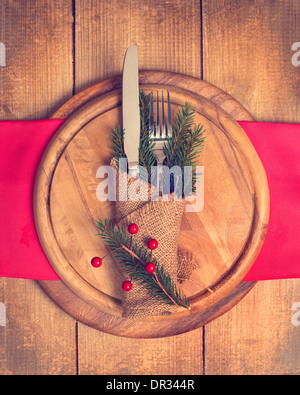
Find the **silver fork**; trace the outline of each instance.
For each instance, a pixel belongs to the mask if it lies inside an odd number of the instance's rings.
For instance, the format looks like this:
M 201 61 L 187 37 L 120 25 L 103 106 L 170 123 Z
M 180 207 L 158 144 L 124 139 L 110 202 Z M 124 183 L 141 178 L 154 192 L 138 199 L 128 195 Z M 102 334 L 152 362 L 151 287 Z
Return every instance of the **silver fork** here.
M 159 173 L 159 191 L 162 187 L 162 173 L 159 168 L 161 167 L 165 158 L 165 155 L 163 151 L 163 147 L 166 141 L 171 138 L 172 132 L 172 126 L 171 107 L 169 91 L 167 91 L 167 124 L 165 118 L 165 108 L 163 90 L 161 94 L 161 122 L 160 119 L 160 111 L 159 94 L 157 90 L 156 105 L 156 121 L 154 124 L 153 98 L 153 93 L 151 93 L 150 102 L 149 125 L 149 130 L 153 132 L 149 136 L 150 141 L 154 141 L 154 146 L 153 150 L 157 160 L 157 165 Z

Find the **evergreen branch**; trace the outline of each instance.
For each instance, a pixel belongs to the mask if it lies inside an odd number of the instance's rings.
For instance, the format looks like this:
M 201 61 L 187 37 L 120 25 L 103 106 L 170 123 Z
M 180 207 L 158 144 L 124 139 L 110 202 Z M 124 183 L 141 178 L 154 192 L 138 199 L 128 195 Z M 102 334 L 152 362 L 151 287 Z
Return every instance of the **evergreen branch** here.
M 180 164 L 183 172 L 186 165 L 192 168 L 191 175 L 190 179 L 185 179 L 184 182 L 183 192 L 183 196 L 187 197 L 184 192 L 191 190 L 194 194 L 196 191 L 196 184 L 199 174 L 196 173 L 196 168 L 198 161 L 199 156 L 202 151 L 205 139 L 203 126 L 195 125 L 193 131 L 191 131 L 189 139 L 187 139 L 186 143 L 182 150 L 180 158 Z
M 158 301 L 172 305 L 181 306 L 190 310 L 188 299 L 177 286 L 163 266 L 158 263 L 156 259 L 151 259 L 151 255 L 145 247 L 139 246 L 134 242 L 130 246 L 130 237 L 123 234 L 121 230 L 107 219 L 103 222 L 100 218 L 96 223 L 100 235 L 110 249 L 113 256 L 123 265 L 123 271 L 133 279 L 143 286 L 145 286 L 152 296 L 156 298 Z M 146 263 L 151 260 L 155 264 L 156 268 L 155 274 L 150 275 L 146 271 L 144 267 Z
M 202 150 L 205 138 L 203 135 L 205 131 L 202 126 L 195 124 L 193 130 L 192 127 L 195 116 L 195 109 L 188 103 L 186 103 L 184 108 L 178 112 L 176 120 L 173 129 L 172 139 L 166 142 L 164 148 L 164 152 L 166 156 L 164 163 L 170 167 L 175 166 L 175 165 L 180 167 L 183 175 L 185 166 L 191 167 L 191 177 L 187 181 L 186 178 L 182 184 L 182 196 L 185 196 L 186 191 L 190 191 L 195 194 L 197 178 L 196 167 L 198 162 L 198 158 Z M 171 173 L 170 182 L 170 191 L 178 191 L 178 184 L 180 180 L 174 179 L 174 175 Z
M 172 137 L 166 141 L 163 148 L 166 157 L 163 164 L 168 167 L 179 166 L 183 174 L 184 166 L 192 166 L 191 178 L 182 183 L 182 196 L 185 196 L 185 192 L 190 190 L 194 193 L 196 189 L 197 176 L 196 172 L 197 160 L 202 150 L 205 138 L 203 135 L 205 131 L 201 125 L 193 125 L 196 113 L 195 109 L 190 103 L 186 102 L 184 107 L 178 111 L 172 130 Z M 152 131 L 149 127 L 150 103 L 151 95 L 146 95 L 142 89 L 139 96 L 140 114 L 140 136 L 139 153 L 140 179 L 141 179 L 151 184 L 152 171 L 152 167 L 156 165 L 156 157 L 153 150 L 155 142 L 149 138 Z M 120 126 L 115 126 L 111 135 L 112 147 L 112 156 L 116 159 L 117 163 L 119 158 L 125 158 L 126 154 L 124 150 L 124 133 L 127 131 L 121 130 Z M 171 173 L 170 182 L 170 193 L 177 191 L 177 184 L 180 180 L 174 180 L 174 175 Z
M 186 102 L 184 107 L 178 111 L 173 128 L 172 133 L 172 137 L 166 141 L 163 149 L 166 157 L 164 163 L 166 166 L 171 167 L 174 165 L 174 159 L 179 156 L 183 146 L 187 139 L 194 120 L 195 112 L 194 108 L 191 104 Z
M 193 131 L 191 131 L 190 135 L 186 142 L 185 146 L 183 147 L 181 160 L 183 166 L 196 166 L 198 162 L 198 157 L 200 154 L 202 150 L 205 138 L 206 137 L 203 137 L 205 130 L 203 130 L 203 126 L 197 125 L 195 125 Z
M 126 156 L 124 148 L 124 130 L 121 130 L 120 126 L 115 126 L 112 133 L 111 134 L 110 139 L 112 142 L 112 146 L 111 144 L 112 150 L 112 157 L 116 159 L 118 163 L 118 158 L 125 158 Z

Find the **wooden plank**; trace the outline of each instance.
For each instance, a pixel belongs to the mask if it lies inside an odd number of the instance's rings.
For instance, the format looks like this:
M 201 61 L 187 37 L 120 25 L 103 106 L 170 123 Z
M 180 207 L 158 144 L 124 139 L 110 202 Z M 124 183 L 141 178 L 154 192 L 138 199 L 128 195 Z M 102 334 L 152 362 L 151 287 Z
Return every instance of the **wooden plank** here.
M 76 374 L 76 340 L 75 321 L 55 306 L 34 281 L 18 279 L 2 279 L 0 281 L 0 299 L 6 308 L 6 326 L 0 328 L 0 375 L 37 375 Z
M 1 40 L 6 46 L 6 67 L 1 67 L 0 91 L 0 119 L 34 119 L 46 117 L 52 113 L 54 109 L 72 95 L 73 83 L 72 68 L 72 1 L 30 1 L 14 2 L 6 0 L 0 4 Z M 28 280 L 0 278 L 0 302 L 6 306 L 6 326 L 0 328 L 0 374 L 76 374 L 76 322 L 64 313 L 51 302 L 35 282 Z
M 0 94 L 0 119 L 39 119 L 50 116 L 56 108 L 72 95 L 73 78 L 72 71 L 72 0 L 53 2 L 49 1 L 27 0 L 20 2 L 13 2 L 6 0 L 1 2 L 1 41 L 6 45 L 6 67 L 1 67 Z
M 300 32 L 300 4 L 298 0 L 255 1 L 247 0 L 242 2 L 238 0 L 224 1 L 226 0 L 216 1 L 203 0 L 203 42 L 204 48 L 203 73 L 203 79 L 215 84 L 231 95 L 249 110 L 257 121 L 299 122 L 299 112 L 297 112 L 300 69 L 292 65 L 292 43 L 299 42 Z
M 300 347 L 300 327 L 293 325 L 292 318 L 295 313 L 292 309 L 294 304 L 300 301 L 300 280 L 277 280 L 258 283 L 254 288 L 242 301 L 226 314 L 205 327 L 205 374 L 221 375 L 225 374 L 266 375 L 300 375 L 300 359 L 299 355 Z
M 203 65 L 204 79 L 225 90 L 238 100 L 260 121 L 300 122 L 298 85 L 300 69 L 293 66 L 291 62 L 292 53 L 291 44 L 300 40 L 300 4 L 297 0 L 277 1 L 229 1 L 203 0 L 203 22 L 204 58 Z M 300 374 L 300 344 L 299 329 L 291 324 L 292 305 L 300 301 L 300 280 L 290 280 L 268 281 L 259 283 L 243 301 L 228 313 L 205 327 L 205 373 L 210 374 Z
M 136 43 L 139 47 L 139 68 L 147 70 L 163 70 L 183 73 L 197 77 L 201 77 L 201 29 L 200 2 L 196 0 L 148 0 L 144 1 L 136 0 L 104 0 L 96 2 L 92 0 L 80 1 L 76 1 L 75 12 L 76 29 L 75 36 L 75 76 L 77 92 L 98 81 L 122 72 L 124 54 L 128 46 Z M 191 40 L 186 39 L 191 36 Z
M 79 324 L 79 330 L 78 334 L 79 342 L 79 374 L 99 375 L 163 375 L 167 374 L 172 375 L 195 375 L 202 374 L 202 330 L 198 330 L 181 335 L 159 339 L 129 339 L 105 334 Z
M 76 23 L 76 45 L 75 49 L 76 63 L 75 78 L 77 91 L 110 76 L 121 73 L 125 51 L 128 46 L 135 43 L 139 45 L 139 61 L 140 69 L 158 69 L 185 73 L 197 77 L 201 77 L 201 29 L 200 4 L 198 0 L 178 0 L 166 1 L 148 0 L 144 1 L 134 0 L 104 0 L 99 2 L 87 1 L 76 1 L 75 13 Z M 117 337 L 101 333 L 79 324 L 78 342 L 79 340 L 78 359 L 79 373 L 139 374 L 178 374 L 191 373 L 202 374 L 202 329 L 191 333 L 161 340 L 135 340 Z M 186 36 L 194 37 L 187 43 Z

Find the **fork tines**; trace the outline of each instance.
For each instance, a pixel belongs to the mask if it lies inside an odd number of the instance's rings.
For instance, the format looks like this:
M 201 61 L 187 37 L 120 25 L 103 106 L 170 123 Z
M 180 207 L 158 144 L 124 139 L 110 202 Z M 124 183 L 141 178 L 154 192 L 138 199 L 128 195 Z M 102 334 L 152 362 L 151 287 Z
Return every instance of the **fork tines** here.
M 167 91 L 167 123 L 165 117 L 165 112 L 164 91 L 161 92 L 161 117 L 160 114 L 160 106 L 159 93 L 157 90 L 156 95 L 156 121 L 154 124 L 153 96 L 153 92 L 151 93 L 150 102 L 149 126 L 149 131 L 154 130 L 150 137 L 151 139 L 160 140 L 164 140 L 171 137 L 172 129 L 171 107 L 169 91 Z

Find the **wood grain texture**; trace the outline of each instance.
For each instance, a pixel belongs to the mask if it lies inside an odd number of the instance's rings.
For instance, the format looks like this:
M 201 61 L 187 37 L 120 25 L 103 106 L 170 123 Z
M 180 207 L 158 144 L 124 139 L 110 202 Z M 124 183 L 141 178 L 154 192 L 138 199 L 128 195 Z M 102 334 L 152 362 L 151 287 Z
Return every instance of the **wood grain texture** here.
M 72 8 L 71 1 L 60 2 L 42 1 L 26 1 L 18 2 L 5 0 L 0 3 L 0 40 L 6 44 L 7 54 L 7 67 L 0 67 L 0 119 L 35 119 L 48 116 L 61 103 L 72 95 Z M 76 374 L 75 321 L 54 305 L 44 294 L 37 283 L 28 280 L 0 278 L 0 301 L 6 306 L 6 327 L 0 327 L 0 375 L 63 374 Z
M 203 30 L 204 78 L 222 88 L 239 100 L 258 120 L 278 122 L 300 122 L 299 111 L 299 68 L 294 67 L 291 62 L 291 43 L 299 41 L 300 31 L 300 3 L 296 1 L 213 1 L 203 0 Z M 245 299 L 225 316 L 208 325 L 205 329 L 205 347 L 206 353 L 205 373 L 212 374 L 299 374 L 300 366 L 300 357 L 299 329 L 291 324 L 291 306 L 300 299 L 300 280 L 282 280 L 259 283 Z
M 138 320 L 125 320 L 112 314 L 106 313 L 85 301 L 77 295 L 61 281 L 57 282 L 49 281 L 39 281 L 40 286 L 49 297 L 52 300 L 63 310 L 81 323 L 102 332 L 124 338 L 147 339 L 162 339 L 196 330 L 225 313 L 238 303 L 251 291 L 255 284 L 254 282 L 242 282 L 229 294 L 217 303 L 210 307 L 197 313 L 189 315 L 188 317 L 179 317 L 169 320 L 162 321 L 161 319 L 151 321 L 141 322 Z
M 172 375 L 203 375 L 202 351 L 202 331 L 196 331 L 174 337 L 157 339 L 125 339 L 120 337 L 108 335 L 80 325 L 78 334 L 80 339 L 78 354 L 80 363 L 79 370 L 79 374 L 91 374 L 128 375 L 163 375 L 167 374 Z M 103 350 L 100 356 L 98 352 Z
M 66 47 L 74 50 L 76 93 L 93 83 L 121 72 L 123 53 L 128 45 L 135 43 L 144 48 L 140 53 L 143 68 L 180 72 L 198 77 L 202 77 L 202 65 L 204 79 L 220 87 L 237 99 L 260 121 L 299 122 L 299 69 L 291 65 L 291 44 L 300 40 L 299 0 L 259 0 L 255 1 L 221 0 L 184 1 L 162 0 L 130 0 L 73 1 L 75 21 L 73 38 L 70 30 L 65 30 L 65 19 L 70 29 L 72 18 L 71 1 L 22 1 L 2 0 L 0 7 L 0 41 L 7 43 L 9 68 L 0 68 L 0 113 L 2 119 L 29 119 L 48 116 L 71 95 L 73 72 L 71 65 L 63 59 L 72 59 L 72 53 Z M 203 329 L 175 337 L 158 340 L 145 340 L 127 339 L 101 333 L 82 324 L 78 324 L 77 348 L 75 338 L 75 322 L 54 305 L 33 283 L 25 280 L 0 279 L 0 302 L 6 303 L 9 321 L 15 321 L 13 326 L 0 327 L 0 373 L 75 373 L 75 355 L 77 351 L 78 373 L 140 374 L 144 373 L 175 374 L 232 374 L 299 374 L 300 365 L 299 327 L 291 326 L 292 304 L 300 301 L 300 280 L 261 282 L 235 308 Z M 59 34 L 52 36 L 50 27 L 56 19 Z M 37 34 L 30 33 L 32 23 Z M 203 46 L 201 34 L 203 24 Z
M 230 94 L 245 106 L 258 121 L 299 122 L 298 100 L 299 92 L 299 68 L 293 66 L 291 61 L 292 53 L 291 48 L 293 43 L 299 41 L 300 31 L 300 1 L 286 0 L 282 1 L 278 0 L 257 1 L 247 0 L 242 2 L 238 0 L 228 1 L 224 0 L 218 1 L 203 0 L 203 79 L 215 84 Z
M 49 117 L 54 109 L 68 99 L 72 94 L 73 83 L 72 68 L 72 1 L 58 2 L 31 0 L 27 0 L 20 2 L 5 0 L 1 2 L 1 42 L 5 42 L 6 50 L 7 66 L 0 69 L 1 76 L 0 83 L 0 118 L 5 119 L 40 119 Z
M 292 325 L 292 315 L 296 313 L 292 311 L 292 304 L 300 300 L 299 280 L 277 280 L 275 281 L 258 282 L 252 291 L 237 305 L 227 314 L 219 318 L 205 327 L 205 365 L 204 369 L 206 374 L 217 375 L 227 374 L 250 375 L 300 375 L 299 352 L 300 343 L 299 328 Z
M 78 0 L 75 6 L 75 19 L 76 23 L 75 40 L 76 45 L 75 58 L 75 71 L 76 93 L 90 85 L 122 72 L 124 54 L 128 46 L 136 43 L 139 47 L 139 69 L 154 70 L 163 70 L 191 75 L 197 77 L 201 77 L 201 23 L 200 2 L 196 0 L 106 0 L 97 1 L 89 0 Z M 191 37 L 191 40 L 187 42 L 186 37 Z
M 51 300 L 45 297 L 38 284 L 30 280 L 14 279 L 0 279 L 0 300 L 6 307 L 6 327 L 0 327 L 0 369 L 1 375 L 76 375 L 76 350 L 75 343 L 76 339 L 75 324 L 74 320 L 53 304 Z

